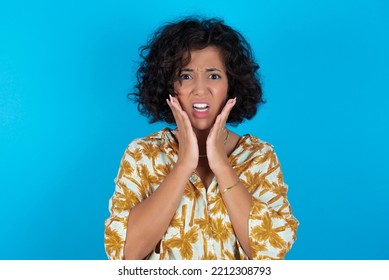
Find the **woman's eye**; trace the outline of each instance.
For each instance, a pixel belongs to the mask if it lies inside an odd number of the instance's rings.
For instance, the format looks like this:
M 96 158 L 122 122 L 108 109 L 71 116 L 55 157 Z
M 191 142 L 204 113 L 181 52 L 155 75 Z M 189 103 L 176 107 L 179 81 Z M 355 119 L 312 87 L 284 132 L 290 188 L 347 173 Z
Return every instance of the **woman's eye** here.
M 180 77 L 181 80 L 186 80 L 191 79 L 191 76 L 187 74 L 181 74 Z
M 210 77 L 210 79 L 219 79 L 222 77 L 220 75 L 216 74 L 211 74 Z

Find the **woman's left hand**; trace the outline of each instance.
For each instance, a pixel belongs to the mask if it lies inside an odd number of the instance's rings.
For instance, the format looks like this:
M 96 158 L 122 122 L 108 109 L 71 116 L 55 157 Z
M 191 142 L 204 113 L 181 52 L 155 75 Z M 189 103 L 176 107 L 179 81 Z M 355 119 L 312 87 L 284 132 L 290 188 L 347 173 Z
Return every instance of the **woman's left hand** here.
M 222 168 L 227 165 L 229 165 L 226 148 L 225 142 L 228 135 L 228 132 L 225 126 L 229 115 L 233 107 L 236 103 L 236 98 L 232 99 L 229 99 L 221 112 L 217 117 L 213 126 L 208 136 L 206 143 L 206 149 L 208 161 L 209 166 L 214 173 L 217 174 L 217 168 Z

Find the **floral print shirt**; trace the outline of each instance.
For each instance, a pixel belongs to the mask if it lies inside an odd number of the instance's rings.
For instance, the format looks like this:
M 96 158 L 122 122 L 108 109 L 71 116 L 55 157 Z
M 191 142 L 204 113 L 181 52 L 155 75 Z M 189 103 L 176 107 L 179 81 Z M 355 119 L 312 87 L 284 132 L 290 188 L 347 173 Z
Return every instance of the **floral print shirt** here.
M 229 157 L 231 165 L 243 184 L 252 195 L 252 201 L 248 223 L 250 244 L 253 254 L 253 259 L 283 259 L 296 239 L 296 231 L 299 223 L 292 215 L 290 206 L 286 196 L 287 192 L 287 186 L 284 182 L 279 162 L 271 145 L 248 134 L 242 137 Z M 215 176 L 209 187 L 205 187 L 197 174 L 193 173 L 186 186 L 182 199 L 170 224 L 156 249 L 149 254 L 145 259 L 248 259 L 235 234 L 225 206 Z M 147 137 L 135 140 L 129 144 L 122 158 L 118 174 L 115 180 L 116 188 L 109 202 L 110 217 L 105 221 L 105 248 L 109 259 L 123 259 L 128 217 L 133 207 L 151 195 L 158 187 L 173 167 L 177 160 L 178 152 L 178 144 L 169 129 L 166 128 Z

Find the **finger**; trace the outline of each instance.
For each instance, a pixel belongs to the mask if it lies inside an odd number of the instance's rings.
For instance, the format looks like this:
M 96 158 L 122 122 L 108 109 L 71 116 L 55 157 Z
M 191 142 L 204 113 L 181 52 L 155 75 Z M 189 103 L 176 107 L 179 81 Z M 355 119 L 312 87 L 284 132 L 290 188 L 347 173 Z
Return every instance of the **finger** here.
M 177 110 L 169 99 L 166 99 L 168 105 L 171 110 L 176 123 L 176 125 L 179 121 L 179 112 L 178 114 Z
M 221 127 L 224 128 L 228 119 L 228 117 L 232 109 L 236 103 L 236 97 L 232 99 L 230 99 L 228 100 L 221 112 L 220 115 L 222 119 L 221 122 Z
M 169 94 L 170 98 L 170 104 L 174 107 L 177 112 L 178 113 L 182 111 L 183 111 L 178 100 L 170 95 Z
M 208 139 L 212 142 L 212 141 L 216 141 L 217 138 L 218 140 L 219 134 L 220 136 L 223 132 L 222 121 L 222 117 L 220 113 L 216 118 L 214 124 L 211 129 L 209 133 Z
M 222 117 L 220 113 L 216 118 L 214 124 L 211 129 L 208 135 L 206 143 L 207 143 L 207 155 L 210 157 L 207 159 L 211 158 L 212 154 L 215 155 L 223 153 L 223 147 L 222 143 L 225 138 L 225 133 L 226 133 L 222 126 Z
M 172 104 L 172 100 L 167 99 L 167 102 L 172 112 L 178 129 L 182 128 L 183 121 L 180 112 L 177 108 L 173 102 Z
M 175 110 L 177 115 L 177 119 L 179 119 L 179 124 L 177 124 L 178 128 L 182 130 L 183 133 L 188 133 L 189 135 L 191 131 L 193 131 L 191 123 L 189 118 L 187 114 L 182 108 L 179 103 L 177 99 L 171 96 L 170 97 L 170 102 Z
M 188 133 L 190 136 L 192 131 L 193 131 L 191 123 L 189 118 L 186 112 L 182 110 L 180 113 L 181 113 L 181 115 L 184 127 L 186 132 L 188 132 Z
M 182 107 L 181 106 L 181 105 L 176 97 L 169 96 L 171 97 L 171 101 L 175 104 L 178 109 L 183 111 Z

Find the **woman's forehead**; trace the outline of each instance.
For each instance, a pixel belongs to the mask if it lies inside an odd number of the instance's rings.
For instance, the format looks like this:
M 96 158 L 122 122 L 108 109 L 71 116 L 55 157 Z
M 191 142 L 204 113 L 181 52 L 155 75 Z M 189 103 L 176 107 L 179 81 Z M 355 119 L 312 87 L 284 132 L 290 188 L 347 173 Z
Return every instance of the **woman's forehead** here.
M 186 69 L 195 70 L 199 72 L 203 72 L 217 69 L 220 70 L 224 70 L 224 59 L 220 52 L 219 48 L 213 46 L 209 46 L 202 49 L 198 49 L 192 50 L 184 55 L 183 63 L 185 63 L 181 70 Z

